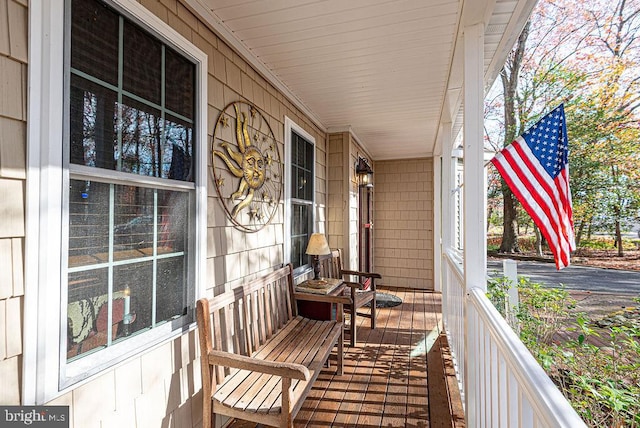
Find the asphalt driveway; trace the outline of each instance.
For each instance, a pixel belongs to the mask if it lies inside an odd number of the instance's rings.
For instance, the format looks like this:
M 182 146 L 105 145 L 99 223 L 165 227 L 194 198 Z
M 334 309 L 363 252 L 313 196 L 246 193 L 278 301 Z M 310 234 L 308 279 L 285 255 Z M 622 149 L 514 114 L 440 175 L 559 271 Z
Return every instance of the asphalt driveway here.
M 532 281 L 542 283 L 554 288 L 562 283 L 567 290 L 586 291 L 617 294 L 627 294 L 640 295 L 640 272 L 597 268 L 572 265 L 557 272 L 554 263 L 549 263 L 529 261 L 517 261 L 518 275 L 527 275 Z M 502 274 L 503 259 L 491 259 L 486 263 L 489 275 L 494 276 Z

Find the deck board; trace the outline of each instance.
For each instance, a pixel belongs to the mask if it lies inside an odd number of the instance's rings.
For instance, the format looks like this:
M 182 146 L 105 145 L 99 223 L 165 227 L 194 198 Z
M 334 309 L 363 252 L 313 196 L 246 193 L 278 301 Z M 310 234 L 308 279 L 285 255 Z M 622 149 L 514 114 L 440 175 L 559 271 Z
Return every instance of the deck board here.
M 435 394 L 439 399 L 435 401 L 443 408 L 441 398 L 447 395 L 445 379 L 427 379 L 427 352 L 438 338 L 439 324 L 441 320 L 441 294 L 409 289 L 380 287 L 380 291 L 398 295 L 404 302 L 395 308 L 378 308 L 376 330 L 370 330 L 369 319 L 358 317 L 358 344 L 354 347 L 345 346 L 344 372 L 342 376 L 334 375 L 334 366 L 320 374 L 304 404 L 293 424 L 297 428 L 354 427 L 370 428 L 393 427 L 431 427 L 450 426 L 451 416 L 440 410 L 430 415 L 443 415 L 444 420 L 430 421 L 429 394 Z M 237 421 L 232 424 L 232 428 L 254 428 L 255 424 Z M 443 391 L 428 391 L 430 385 Z M 460 407 L 450 405 L 445 407 L 456 409 Z

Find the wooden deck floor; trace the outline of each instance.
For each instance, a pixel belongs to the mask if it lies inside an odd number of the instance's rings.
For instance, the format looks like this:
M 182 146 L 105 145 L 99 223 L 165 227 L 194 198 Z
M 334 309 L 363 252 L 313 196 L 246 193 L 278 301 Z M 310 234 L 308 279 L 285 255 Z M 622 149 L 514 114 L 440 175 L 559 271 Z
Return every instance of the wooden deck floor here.
M 356 347 L 346 347 L 344 374 L 338 377 L 330 369 L 321 374 L 295 420 L 295 428 L 346 427 L 427 427 L 460 426 L 451 422 L 457 407 L 448 400 L 446 377 L 443 373 L 443 358 L 429 356 L 429 375 L 433 378 L 430 383 L 427 364 L 429 351 L 439 350 L 440 339 L 445 336 L 438 336 L 441 313 L 441 295 L 436 293 L 404 289 L 381 289 L 380 291 L 399 296 L 404 303 L 392 308 L 378 308 L 376 330 L 369 329 L 369 318 L 359 317 L 358 343 Z M 256 426 L 238 421 L 231 425 L 235 428 Z M 437 403 L 437 409 L 432 408 L 430 418 L 429 391 L 433 404 Z M 432 383 L 432 391 L 428 390 Z

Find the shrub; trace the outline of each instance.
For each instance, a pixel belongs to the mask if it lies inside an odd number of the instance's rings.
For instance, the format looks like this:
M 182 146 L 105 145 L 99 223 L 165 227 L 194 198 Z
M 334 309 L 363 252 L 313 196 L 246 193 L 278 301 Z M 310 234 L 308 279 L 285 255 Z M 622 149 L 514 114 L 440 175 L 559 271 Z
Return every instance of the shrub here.
M 527 277 L 519 277 L 518 290 L 520 298 L 519 309 L 515 318 L 505 317 L 512 327 L 520 333 L 520 338 L 584 420 L 587 425 L 593 427 L 640 427 L 640 402 L 637 398 L 640 394 L 640 328 L 610 327 L 603 331 L 607 346 L 603 348 L 593 345 L 591 339 L 600 336 L 585 313 L 574 313 L 575 302 L 566 290 L 545 288 L 540 284 L 531 282 Z M 489 280 L 487 295 L 503 316 L 508 312 L 506 303 L 510 281 L 502 276 Z M 564 341 L 553 340 L 556 333 L 564 329 L 575 331 L 575 339 Z M 640 304 L 640 297 L 633 299 Z
M 607 237 L 594 237 L 590 239 L 582 239 L 580 242 L 580 249 L 595 250 L 611 250 L 615 248 L 615 242 L 613 238 Z M 637 248 L 635 243 L 633 239 L 624 238 L 622 239 L 623 249 L 626 250 L 633 250 Z
M 624 327 L 613 327 L 607 330 L 607 348 L 600 348 L 589 343 L 588 337 L 595 332 L 579 334 L 577 339 L 561 344 L 564 352 L 557 354 L 556 369 L 564 376 L 555 376 L 555 380 L 565 396 L 569 399 L 576 410 L 590 426 L 625 427 L 640 427 L 640 403 L 637 398 L 640 394 L 640 345 L 637 338 L 640 334 L 640 329 L 632 329 Z

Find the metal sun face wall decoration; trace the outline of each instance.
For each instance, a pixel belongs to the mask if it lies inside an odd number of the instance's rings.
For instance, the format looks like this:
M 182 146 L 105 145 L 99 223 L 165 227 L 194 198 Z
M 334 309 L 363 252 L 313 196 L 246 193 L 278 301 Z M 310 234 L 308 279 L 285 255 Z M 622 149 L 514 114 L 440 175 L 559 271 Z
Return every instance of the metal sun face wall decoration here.
M 277 142 L 270 126 L 265 117 L 256 106 L 245 102 L 234 102 L 227 105 L 220 114 L 216 123 L 213 134 L 212 165 L 216 190 L 227 216 L 236 227 L 247 232 L 257 232 L 271 222 L 277 211 L 283 185 L 283 167 Z

